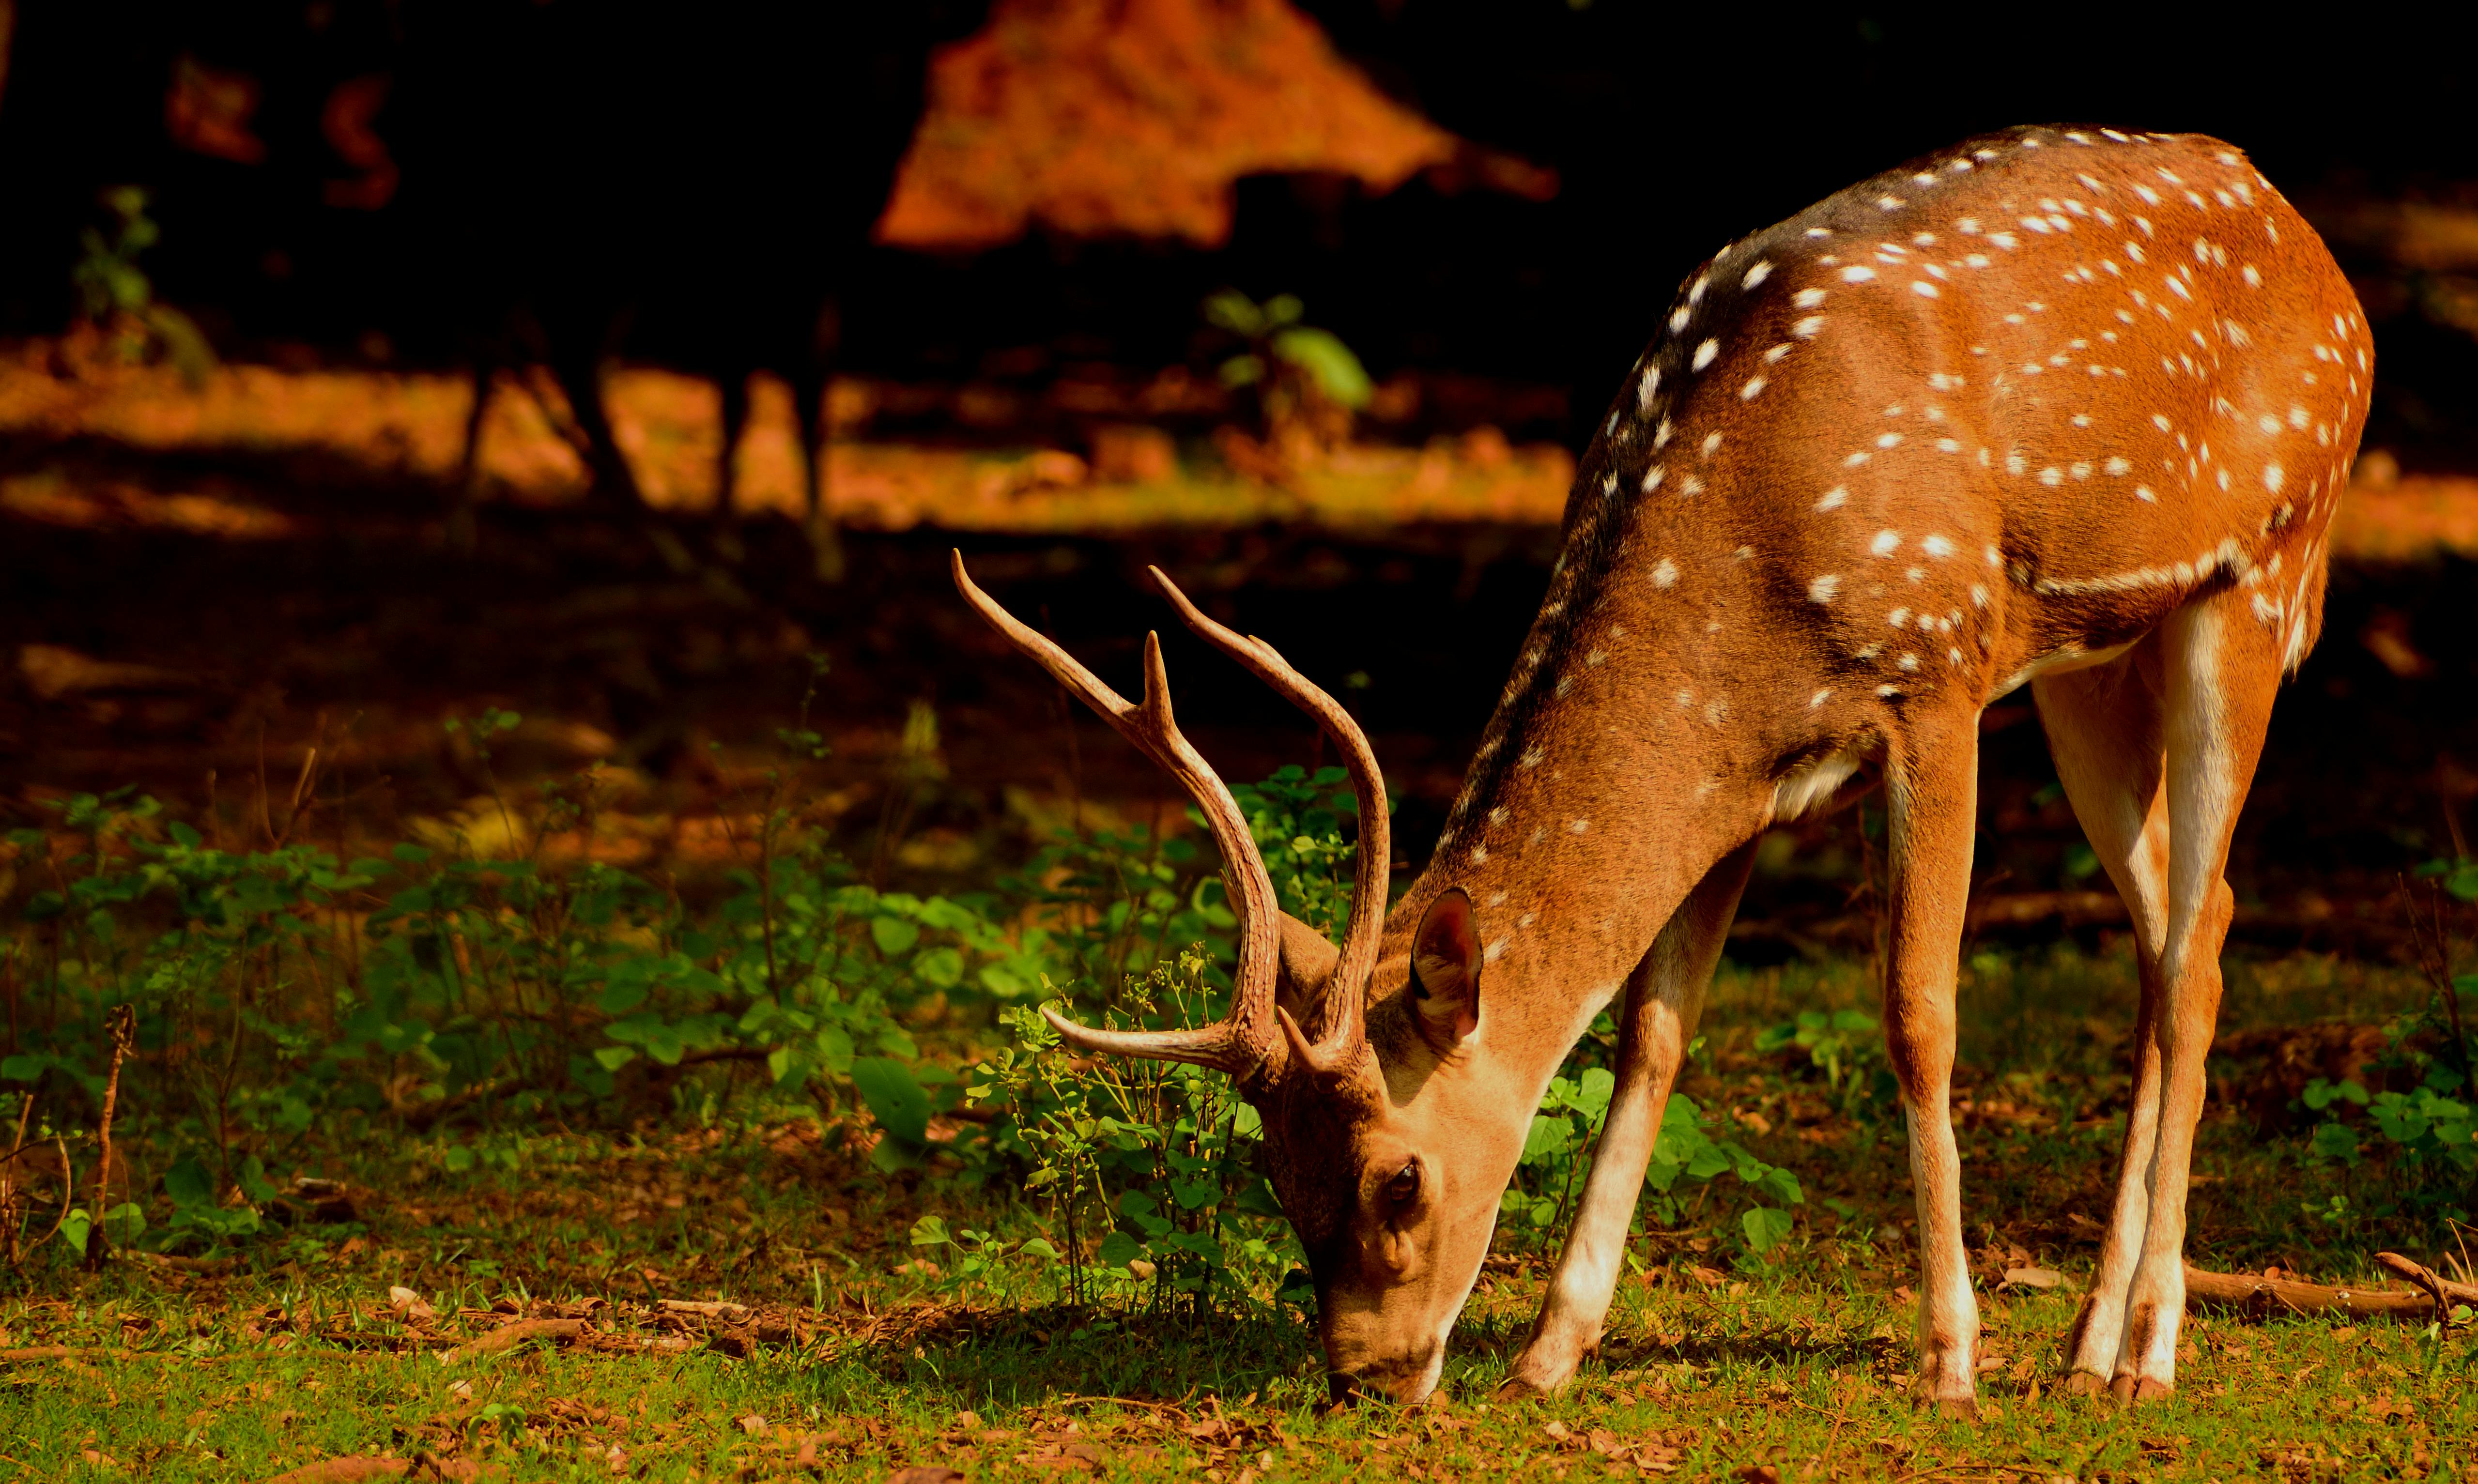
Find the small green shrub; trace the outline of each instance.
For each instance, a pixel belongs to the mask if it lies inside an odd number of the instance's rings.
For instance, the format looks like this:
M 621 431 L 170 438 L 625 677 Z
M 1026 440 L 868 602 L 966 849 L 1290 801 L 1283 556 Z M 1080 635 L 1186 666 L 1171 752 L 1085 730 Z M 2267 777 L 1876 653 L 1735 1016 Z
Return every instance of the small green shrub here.
M 1580 1192 L 1606 1119 L 1616 1080 L 1607 1068 L 1586 1067 L 1576 1077 L 1553 1077 L 1528 1133 L 1515 1179 L 1501 1199 L 1502 1218 L 1519 1237 L 1528 1232 L 1536 1240 L 1552 1240 L 1560 1232 Z M 1638 1218 L 1672 1227 L 1700 1219 L 1711 1195 L 1710 1181 L 1732 1173 L 1755 1195 L 1768 1195 L 1785 1205 L 1804 1204 L 1804 1193 L 1792 1172 L 1766 1163 L 1734 1141 L 1714 1139 L 1707 1130 L 1719 1126 L 1689 1096 L 1670 1094 L 1645 1176 L 1646 1192 L 1638 1207 Z M 1763 1205 L 1759 1199 L 1740 1214 L 1738 1226 L 1750 1249 L 1761 1255 L 1790 1235 L 1794 1220 L 1786 1210 Z
M 2432 993 L 2417 1010 L 2390 1021 L 2387 1048 L 2370 1066 L 2410 1089 L 2371 1092 L 2357 1079 L 2314 1079 L 2299 1097 L 2306 1110 L 2320 1116 L 2310 1129 L 2301 1156 L 2307 1164 L 2339 1170 L 2343 1178 L 2368 1165 L 2379 1177 L 2356 1182 L 2356 1202 L 2346 1193 L 2305 1204 L 2307 1215 L 2327 1222 L 2402 1216 L 2465 1224 L 2478 1205 L 2478 1041 L 2464 1007 L 2478 996 L 2478 974 L 2451 974 L 2446 901 L 2478 902 L 2478 861 L 2431 861 L 2416 873 L 2432 886 L 2433 943 L 2422 943 Z M 2413 922 L 2420 913 L 2413 898 Z
M 1836 1112 L 1866 1122 L 1879 1122 L 1898 1109 L 1898 1085 L 1884 1058 L 1879 1020 L 1862 1011 L 1845 1009 L 1836 1011 L 1801 1011 L 1792 1020 L 1766 1027 L 1756 1035 L 1755 1050 L 1767 1054 L 1802 1050 L 1810 1069 L 1822 1073 Z
M 100 192 L 100 203 L 114 218 L 111 231 L 89 226 L 81 235 L 82 255 L 71 274 L 85 319 L 109 335 L 114 355 L 126 364 L 137 364 L 159 354 L 168 360 L 193 388 L 202 384 L 215 358 L 203 333 L 188 314 L 156 299 L 151 281 L 139 264 L 139 257 L 161 239 L 161 229 L 146 214 L 148 191 L 136 186 L 116 186 Z

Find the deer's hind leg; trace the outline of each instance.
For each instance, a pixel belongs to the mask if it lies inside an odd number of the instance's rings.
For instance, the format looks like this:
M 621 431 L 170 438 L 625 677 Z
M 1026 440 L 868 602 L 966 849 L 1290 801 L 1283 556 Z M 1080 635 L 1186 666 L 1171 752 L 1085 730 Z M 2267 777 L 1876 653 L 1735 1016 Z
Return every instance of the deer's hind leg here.
M 1675 912 L 1627 983 L 1624 994 L 1615 1086 L 1577 1214 L 1531 1334 L 1501 1394 L 1548 1394 L 1566 1384 L 1583 1356 L 1597 1348 L 1647 1167 L 1683 1052 L 1694 1035 L 1703 1002 L 1755 856 L 1752 841 L 1716 864 Z
M 2118 1197 L 2093 1294 L 2076 1329 L 2072 1368 L 2087 1389 L 2105 1374 L 2111 1393 L 2126 1400 L 2169 1396 L 2185 1303 L 2183 1253 L 2191 1151 L 2205 1094 L 2205 1067 L 2222 987 L 2219 958 L 2234 907 L 2224 874 L 2229 843 L 2261 750 L 2283 663 L 2282 633 L 2255 618 L 2234 591 L 2189 604 L 2171 616 L 2145 645 L 2155 656 L 2137 668 L 2157 711 L 2157 749 L 2139 843 L 2128 862 L 2136 892 L 2127 897 L 2145 940 L 2144 1024 Z M 2085 706 L 2086 735 L 2111 717 L 2105 706 Z
M 2205 1061 L 2213 1034 L 2222 988 L 2220 955 L 2235 905 L 2224 873 L 2231 838 L 2258 761 L 2284 662 L 2283 633 L 2236 589 L 2178 610 L 2162 627 L 2168 840 L 2167 916 L 2155 1035 L 2161 1066 L 2158 1132 L 2147 1177 L 2147 1217 L 2127 1297 L 2125 1325 L 2111 1378 L 2111 1392 L 2123 1399 L 2147 1399 L 2171 1394 L 2186 1295 L 2183 1257 L 2191 1149 L 2205 1096 Z
M 2033 689 L 2059 776 L 2092 848 L 2126 905 L 2135 933 L 2140 986 L 2133 1081 L 2116 1191 L 2095 1275 L 2066 1340 L 2068 1389 L 2087 1393 L 2107 1389 L 2122 1336 L 2127 1297 L 2148 1218 L 2146 1172 L 2154 1156 L 2160 1113 L 2162 965 L 2167 932 L 2170 819 L 2164 784 L 2163 689 L 2160 637 L 2155 634 L 2108 665 L 2037 678 Z

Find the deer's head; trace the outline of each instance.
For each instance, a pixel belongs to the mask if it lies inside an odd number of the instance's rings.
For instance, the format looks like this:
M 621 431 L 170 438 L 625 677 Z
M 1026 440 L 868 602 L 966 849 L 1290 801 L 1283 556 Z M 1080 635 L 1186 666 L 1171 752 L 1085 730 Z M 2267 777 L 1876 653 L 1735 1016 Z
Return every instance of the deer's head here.
M 1239 923 L 1239 953 L 1229 1016 L 1210 1027 L 1151 1031 L 1098 1031 L 1044 1011 L 1067 1042 L 1090 1052 L 1197 1064 L 1225 1070 L 1262 1117 L 1269 1178 L 1309 1258 L 1331 1384 L 1337 1399 L 1358 1389 L 1416 1401 L 1434 1388 L 1448 1335 L 1484 1259 L 1505 1178 L 1515 1164 L 1536 1090 L 1518 1086 L 1479 1053 L 1482 953 L 1470 899 L 1452 889 L 1428 901 L 1410 930 L 1387 934 L 1388 817 L 1381 777 L 1365 736 L 1345 710 L 1261 641 L 1240 635 L 1203 615 L 1158 570 L 1152 576 L 1187 625 L 1316 719 L 1346 761 L 1357 801 L 1360 830 L 1351 919 L 1340 946 L 1277 909 L 1275 889 L 1244 817 L 1226 786 L 1176 727 L 1157 638 L 1148 635 L 1143 699 L 1130 704 L 1049 641 L 1014 618 L 972 583 L 957 553 L 952 572 L 959 591 L 990 623 L 1135 745 L 1178 778 L 1200 806 L 1223 856 L 1226 889 Z

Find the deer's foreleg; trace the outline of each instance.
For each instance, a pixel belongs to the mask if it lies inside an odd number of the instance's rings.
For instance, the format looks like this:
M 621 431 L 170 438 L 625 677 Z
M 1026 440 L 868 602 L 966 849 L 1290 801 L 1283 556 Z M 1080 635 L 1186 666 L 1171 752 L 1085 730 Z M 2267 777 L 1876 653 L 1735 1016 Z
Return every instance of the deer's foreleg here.
M 1905 734 L 1886 760 L 1891 855 L 1887 971 L 1884 991 L 1886 1048 L 1904 1098 L 1922 1253 L 1916 1399 L 1960 1410 L 1975 1410 L 1974 1366 L 1979 1320 L 1963 1245 L 1959 1156 L 1948 1108 L 1956 1034 L 1955 1002 L 1960 943 L 1967 904 L 1976 823 L 1976 714 L 1928 717 Z
M 1514 1394 L 1553 1392 L 1569 1380 L 1580 1359 L 1597 1348 L 1647 1167 L 1684 1048 L 1694 1036 L 1703 1002 L 1753 861 L 1752 842 L 1718 862 L 1676 911 L 1627 983 L 1623 1005 L 1615 1086 L 1577 1214 L 1527 1346 L 1504 1388 Z

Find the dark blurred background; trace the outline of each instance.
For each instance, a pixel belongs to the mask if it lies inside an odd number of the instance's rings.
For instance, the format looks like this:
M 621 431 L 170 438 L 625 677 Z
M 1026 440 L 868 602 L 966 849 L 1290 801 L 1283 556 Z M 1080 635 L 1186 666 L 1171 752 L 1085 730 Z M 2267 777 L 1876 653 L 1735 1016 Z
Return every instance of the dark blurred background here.
M 2465 616 L 2478 400 L 2478 143 L 2466 122 L 2478 15 L 2374 8 L 2300 22 L 2269 12 L 1779 10 L 1545 0 L 828 6 L 380 2 L 150 5 L 0 1 L 9 36 L 0 122 L 0 328 L 32 374 L 73 382 L 88 234 L 114 230 L 111 187 L 144 189 L 149 293 L 193 326 L 219 367 L 460 374 L 537 366 L 565 390 L 592 480 L 633 480 L 593 390 L 613 366 L 662 366 L 734 390 L 750 369 L 777 371 L 814 414 L 824 375 L 876 388 L 838 428 L 849 442 L 1095 450 L 1067 388 L 1212 381 L 1229 337 L 1199 317 L 1208 294 L 1297 295 L 1380 386 L 1355 436 L 1498 460 L 1509 442 L 1580 446 L 1683 273 L 1716 246 L 1858 179 L 1974 132 L 2030 120 L 2211 133 L 2240 145 L 2322 228 L 2365 298 L 2381 345 L 2367 498 L 2402 490 L 2398 539 L 2344 561 L 2323 646 L 2288 703 L 2240 850 L 2241 890 L 2265 936 L 2338 943 L 2376 936 L 2393 871 L 2454 848 L 2478 777 L 2478 656 Z M 1138 577 L 1157 559 L 1362 707 L 1405 794 L 1403 836 L 1422 851 L 1544 582 L 1555 532 L 1544 516 L 1350 527 L 1296 516 L 949 533 L 933 504 L 910 531 L 852 527 L 843 581 L 813 570 L 789 521 L 713 548 L 536 506 L 486 506 L 478 544 L 442 526 L 440 481 L 396 465 L 219 444 L 171 449 L 15 412 L 0 417 L 0 477 L 218 490 L 288 514 L 300 539 L 249 543 L 5 511 L 0 570 L 21 671 L 0 703 L 5 794 L 132 781 L 198 793 L 197 774 L 361 716 L 374 810 L 443 811 L 477 786 L 454 756 L 384 737 L 486 699 L 584 728 L 542 742 L 544 768 L 597 756 L 689 789 L 705 741 L 759 739 L 796 696 L 799 654 L 830 655 L 829 727 L 864 798 L 919 700 L 946 718 L 942 785 L 920 823 L 968 842 L 918 869 L 967 868 L 1010 782 L 1109 792 L 1071 769 L 1120 768 L 1122 793 L 1153 788 L 1086 736 L 1079 751 L 1052 697 L 965 621 L 944 589 L 942 550 L 960 539 L 1001 592 L 1123 678 L 1154 609 Z M 1285 155 L 1283 104 L 1195 126 L 1199 151 L 1261 132 L 1283 168 L 1235 167 L 1222 217 L 1208 190 L 1173 230 L 1150 232 L 1148 168 L 1178 139 L 1132 127 L 1145 88 L 1105 95 L 1043 58 L 1120 55 L 1172 100 L 1214 89 L 1215 47 L 1258 40 L 1256 96 L 1364 90 L 1410 153 L 1382 166 L 1332 136 Z M 2015 893 L 2096 887 L 2021 698 L 1991 714 L 1985 876 Z M 1083 195 L 978 224 L 923 208 L 906 240 L 889 208 L 909 150 L 996 196 L 1045 149 L 1009 118 L 1069 119 L 1105 170 Z M 1295 718 L 1183 646 L 1173 665 L 1235 777 L 1309 755 Z M 1862 847 L 1830 832 L 1802 839 L 1751 916 L 1833 918 Z M 978 45 L 979 124 L 929 117 L 933 55 Z M 1158 403 L 1188 462 L 1224 411 Z
M 1243 178 L 1233 232 L 1217 247 L 1033 232 L 987 251 L 942 254 L 870 247 L 868 240 L 921 113 L 929 51 L 985 24 L 988 6 L 939 0 L 885 6 L 311 3 L 21 5 L 0 113 L 0 180 L 11 228 L 0 244 L 0 330 L 57 331 L 70 315 L 68 269 L 104 183 L 149 184 L 164 238 L 150 264 L 164 297 L 192 307 L 229 355 L 292 340 L 348 354 L 379 335 L 398 358 L 444 362 L 493 300 L 526 293 L 629 303 L 626 354 L 693 363 L 713 318 L 764 319 L 822 279 L 845 291 L 844 364 L 890 375 L 967 375 L 994 360 L 1018 376 L 1078 359 L 1159 365 L 1183 359 L 1201 297 L 1221 285 L 1302 295 L 1379 376 L 1409 366 L 1554 386 L 1569 393 L 1563 437 L 1579 438 L 1685 270 L 1719 243 L 1889 165 L 1974 132 L 2033 120 L 2210 133 L 2238 143 L 2292 196 L 2454 194 L 2477 170 L 2467 114 L 2478 15 L 2379 8 L 2310 26 L 2170 9 L 2107 18 L 2031 12 L 1785 11 L 1554 0 L 1326 0 L 1299 5 L 1376 87 L 1460 138 L 1555 171 L 1546 201 L 1417 178 L 1380 196 L 1316 173 Z M 166 130 L 167 92 L 256 88 L 221 157 Z M 2468 339 L 2401 325 L 2385 343 L 2388 365 L 2447 360 L 2465 376 Z M 1098 7 L 1135 26 L 1179 6 Z M 2401 426 L 2369 437 L 2390 446 L 2427 429 Z M 2422 398 L 2458 434 L 2462 408 Z

